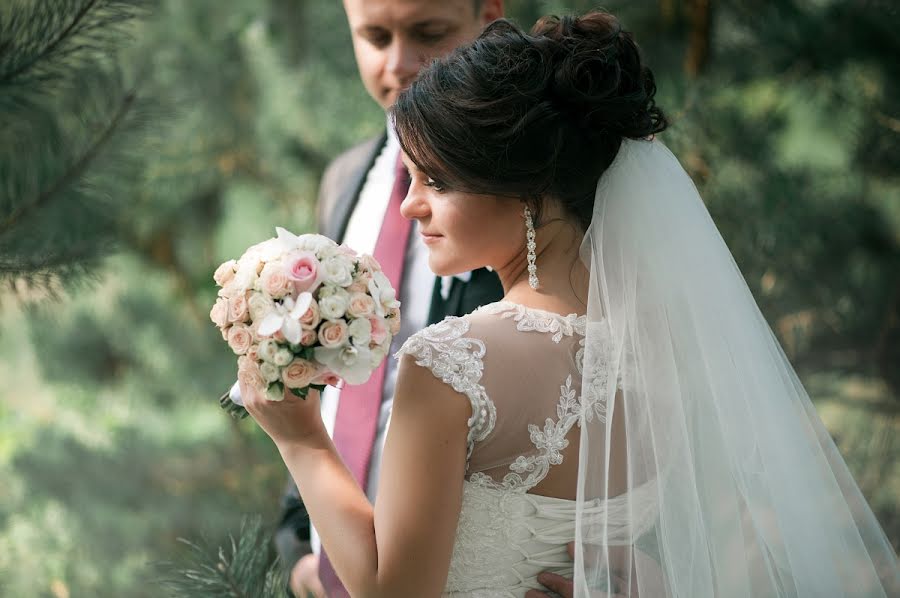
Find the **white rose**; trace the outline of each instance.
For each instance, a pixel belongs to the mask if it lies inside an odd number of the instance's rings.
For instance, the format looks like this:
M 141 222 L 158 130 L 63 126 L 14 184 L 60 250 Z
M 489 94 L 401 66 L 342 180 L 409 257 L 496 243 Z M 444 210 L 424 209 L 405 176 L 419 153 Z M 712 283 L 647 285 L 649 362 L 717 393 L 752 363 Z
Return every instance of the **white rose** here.
M 354 344 L 362 346 L 368 345 L 371 339 L 372 325 L 367 319 L 361 318 L 359 319 L 355 319 L 348 325 L 348 332 Z
M 260 359 L 266 362 L 273 362 L 276 353 L 279 349 L 278 343 L 272 339 L 265 339 L 259 343 L 258 354 Z
M 254 322 L 259 322 L 261 321 L 274 310 L 274 302 L 262 293 L 253 292 L 248 302 L 248 305 L 251 318 Z
M 266 399 L 272 401 L 279 402 L 284 399 L 284 386 L 279 382 L 272 382 L 268 387 L 266 393 Z
M 343 287 L 349 286 L 353 281 L 353 263 L 346 255 L 338 254 L 324 260 L 321 264 L 321 271 L 323 279 L 328 283 L 336 286 Z
M 280 368 L 271 363 L 265 362 L 260 365 L 260 372 L 266 381 L 270 383 L 275 381 L 280 380 Z
M 290 363 L 293 359 L 293 353 L 288 349 L 283 347 L 277 350 L 273 356 L 272 363 L 277 366 L 283 367 Z
M 329 320 L 336 320 L 342 318 L 345 314 L 349 304 L 346 297 L 346 293 L 340 294 L 336 293 L 319 300 L 319 312 L 322 317 Z
M 376 346 L 370 350 L 371 356 L 370 366 L 372 370 L 376 369 L 387 356 L 388 350 L 381 346 Z
M 296 247 L 299 249 L 312 252 L 317 254 L 325 249 L 337 245 L 334 241 L 324 236 L 316 234 L 303 234 L 298 237 Z

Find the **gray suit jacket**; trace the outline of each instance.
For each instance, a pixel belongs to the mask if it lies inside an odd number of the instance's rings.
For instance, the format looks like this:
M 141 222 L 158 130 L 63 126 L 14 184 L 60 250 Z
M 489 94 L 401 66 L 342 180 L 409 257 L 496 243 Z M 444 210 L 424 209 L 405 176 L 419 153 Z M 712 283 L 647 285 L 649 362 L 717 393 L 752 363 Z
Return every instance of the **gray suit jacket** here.
M 386 132 L 352 148 L 339 156 L 327 167 L 320 184 L 317 208 L 318 232 L 335 240 L 342 240 L 352 213 L 368 174 L 386 141 Z M 468 283 L 454 278 L 447 300 L 443 299 L 439 291 L 441 281 L 436 276 L 432 290 L 432 299 L 428 322 L 433 323 L 449 315 L 464 315 L 483 305 L 500 299 L 503 294 L 499 280 L 494 273 L 482 269 L 474 272 Z M 289 573 L 300 557 L 311 552 L 309 520 L 295 484 L 289 480 L 282 498 L 282 514 L 275 536 L 275 543 L 282 562 Z

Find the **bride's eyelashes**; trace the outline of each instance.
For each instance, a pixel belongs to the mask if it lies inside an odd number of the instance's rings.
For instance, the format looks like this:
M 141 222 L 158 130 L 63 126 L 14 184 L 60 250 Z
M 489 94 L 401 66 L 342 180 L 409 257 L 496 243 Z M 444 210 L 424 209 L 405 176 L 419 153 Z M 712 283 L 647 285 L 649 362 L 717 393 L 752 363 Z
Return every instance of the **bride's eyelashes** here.
M 438 181 L 430 177 L 426 177 L 426 181 L 424 182 L 424 186 L 429 187 L 433 189 L 438 193 L 442 193 L 447 190 L 446 186 Z

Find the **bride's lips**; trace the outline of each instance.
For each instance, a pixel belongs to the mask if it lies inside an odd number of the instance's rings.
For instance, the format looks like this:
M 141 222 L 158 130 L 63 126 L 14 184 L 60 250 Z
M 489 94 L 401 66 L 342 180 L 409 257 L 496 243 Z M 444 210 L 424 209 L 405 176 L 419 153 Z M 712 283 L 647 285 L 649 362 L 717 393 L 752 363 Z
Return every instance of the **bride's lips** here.
M 428 244 L 433 243 L 437 241 L 443 237 L 443 235 L 433 233 L 429 233 L 422 231 L 420 233 L 422 237 L 424 243 Z

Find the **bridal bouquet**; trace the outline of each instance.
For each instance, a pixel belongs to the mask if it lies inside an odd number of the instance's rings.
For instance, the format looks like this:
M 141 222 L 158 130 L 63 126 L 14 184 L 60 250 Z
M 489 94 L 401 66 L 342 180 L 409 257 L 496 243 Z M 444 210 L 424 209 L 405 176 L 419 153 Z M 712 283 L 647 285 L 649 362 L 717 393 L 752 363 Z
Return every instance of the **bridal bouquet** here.
M 239 259 L 221 263 L 213 276 L 221 288 L 209 316 L 238 358 L 238 379 L 243 385 L 262 389 L 269 400 L 282 401 L 285 388 L 304 399 L 311 388 L 321 390 L 327 385 L 364 383 L 387 355 L 393 338 L 400 326 L 399 304 L 394 290 L 375 259 L 368 255 L 358 255 L 349 248 L 320 235 L 310 234 L 296 236 L 282 228 L 277 228 L 277 237 L 252 246 Z M 247 416 L 245 408 L 224 397 L 221 406 L 233 415 Z

